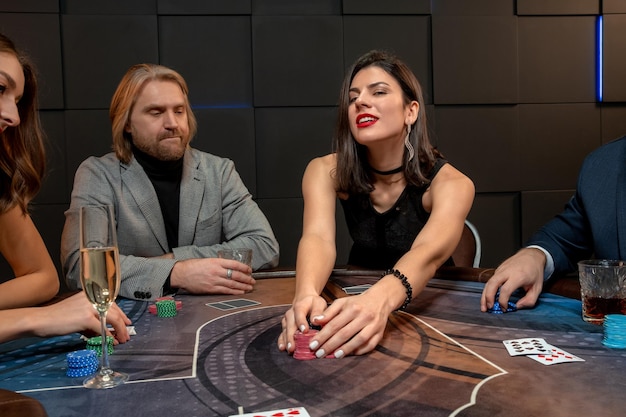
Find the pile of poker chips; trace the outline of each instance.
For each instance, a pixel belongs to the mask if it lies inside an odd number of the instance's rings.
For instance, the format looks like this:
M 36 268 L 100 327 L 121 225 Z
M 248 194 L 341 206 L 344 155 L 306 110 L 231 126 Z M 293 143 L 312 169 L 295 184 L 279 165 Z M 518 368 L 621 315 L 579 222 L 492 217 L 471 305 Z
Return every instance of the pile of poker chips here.
M 517 309 L 516 304 L 510 301 L 507 303 L 508 305 L 505 312 L 503 309 L 498 300 L 500 292 L 500 289 L 498 289 L 495 296 L 495 299 L 493 307 L 488 309 L 487 310 L 488 313 L 498 314 L 502 314 L 506 312 L 513 312 L 517 311 Z
M 317 358 L 314 351 L 312 351 L 309 347 L 312 340 L 319 331 L 315 329 L 309 329 L 306 333 L 302 333 L 298 329 L 294 335 L 295 349 L 293 355 L 294 358 L 300 360 L 309 360 Z M 325 358 L 334 358 L 334 355 L 326 355 Z
M 177 309 L 176 304 L 174 300 L 161 300 L 156 302 L 157 317 L 175 317 L 177 314 Z
M 148 306 L 148 310 L 151 314 L 156 315 L 160 317 L 172 317 L 176 316 L 177 312 L 182 308 L 182 302 L 178 300 L 174 300 L 174 298 L 170 296 L 161 297 L 156 299 L 154 304 Z M 173 302 L 175 306 L 175 310 L 173 315 L 159 315 L 159 303 L 164 302 L 162 301 L 166 301 L 169 303 L 161 304 L 161 309 L 163 314 L 171 314 L 171 303 Z
M 86 349 L 93 351 L 96 353 L 98 357 L 102 356 L 102 336 L 95 336 L 97 337 L 92 337 L 87 340 L 87 344 Z M 106 340 L 107 344 L 107 354 L 110 355 L 114 353 L 113 344 L 114 340 L 112 336 L 107 336 Z
M 309 347 L 310 344 L 313 338 L 319 331 L 313 329 L 309 329 L 307 333 L 303 333 L 298 330 L 294 333 L 295 349 L 293 355 L 294 358 L 300 360 L 307 360 L 316 359 L 315 353 Z
M 79 350 L 77 351 L 71 352 L 66 355 L 67 367 L 66 375 L 69 377 L 82 377 L 90 375 L 96 372 L 99 366 L 98 358 L 95 351 L 91 350 Z
M 604 337 L 602 342 L 604 346 L 611 348 L 617 348 L 621 349 L 626 348 L 626 315 L 616 314 L 605 315 L 603 324 L 604 330 Z

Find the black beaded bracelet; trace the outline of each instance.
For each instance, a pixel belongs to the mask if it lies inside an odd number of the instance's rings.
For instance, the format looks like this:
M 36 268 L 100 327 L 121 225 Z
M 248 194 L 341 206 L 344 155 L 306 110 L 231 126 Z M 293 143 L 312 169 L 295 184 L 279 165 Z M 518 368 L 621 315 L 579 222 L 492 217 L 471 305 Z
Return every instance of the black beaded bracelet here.
M 381 278 L 388 275 L 392 275 L 400 279 L 402 283 L 406 290 L 406 298 L 402 306 L 397 309 L 399 310 L 405 310 L 408 305 L 412 299 L 412 287 L 405 275 L 400 272 L 399 270 L 395 269 L 389 269 L 384 272 Z

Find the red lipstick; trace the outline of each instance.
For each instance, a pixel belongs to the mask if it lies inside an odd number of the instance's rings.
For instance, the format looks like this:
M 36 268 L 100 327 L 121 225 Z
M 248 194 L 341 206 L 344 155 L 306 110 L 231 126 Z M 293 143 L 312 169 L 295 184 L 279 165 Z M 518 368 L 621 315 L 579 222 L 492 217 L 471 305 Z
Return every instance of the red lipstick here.
M 365 113 L 357 116 L 356 120 L 356 124 L 357 128 L 363 128 L 368 127 L 374 124 L 378 121 L 378 118 L 370 114 Z

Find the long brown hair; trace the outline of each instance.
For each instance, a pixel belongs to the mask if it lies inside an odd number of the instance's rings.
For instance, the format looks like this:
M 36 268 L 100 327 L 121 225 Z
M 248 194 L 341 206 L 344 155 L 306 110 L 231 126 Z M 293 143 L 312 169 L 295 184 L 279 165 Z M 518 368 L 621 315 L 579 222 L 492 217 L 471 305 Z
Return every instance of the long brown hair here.
M 109 114 L 112 125 L 113 147 L 117 157 L 121 162 L 128 163 L 132 158 L 132 138 L 125 128 L 129 122 L 131 114 L 137 98 L 146 83 L 153 80 L 174 82 L 179 85 L 185 98 L 185 107 L 188 119 L 190 139 L 195 136 L 197 129 L 197 122 L 190 105 L 188 97 L 189 90 L 183 77 L 177 72 L 165 66 L 154 64 L 139 64 L 131 66 L 120 82 L 112 98 Z
M 370 66 L 376 66 L 382 69 L 392 76 L 398 82 L 401 87 L 406 105 L 413 101 L 417 101 L 419 105 L 418 117 L 411 127 L 409 140 L 416 151 L 416 157 L 410 160 L 406 149 L 403 160 L 403 171 L 408 183 L 420 186 L 429 182 L 426 177 L 434 165 L 437 157 L 441 157 L 440 153 L 434 148 L 429 139 L 422 89 L 416 77 L 405 63 L 395 56 L 385 51 L 372 50 L 359 58 L 353 65 L 344 79 L 341 89 L 339 101 L 338 116 L 333 139 L 333 149 L 337 156 L 336 180 L 339 191 L 351 194 L 368 193 L 373 190 L 373 178 L 367 164 L 366 147 L 356 142 L 351 132 L 348 115 L 348 110 L 350 103 L 349 91 L 353 79 L 360 70 Z
M 37 83 L 34 68 L 29 60 L 24 54 L 17 50 L 13 42 L 4 35 L 0 34 L 0 52 L 11 54 L 15 56 L 21 65 L 24 74 L 25 82 L 23 95 L 17 104 L 21 124 L 7 128 L 0 136 L 0 213 L 4 213 L 18 204 L 24 213 L 28 213 L 28 204 L 40 189 L 42 180 L 45 170 L 45 154 L 42 131 L 38 112 L 37 89 Z

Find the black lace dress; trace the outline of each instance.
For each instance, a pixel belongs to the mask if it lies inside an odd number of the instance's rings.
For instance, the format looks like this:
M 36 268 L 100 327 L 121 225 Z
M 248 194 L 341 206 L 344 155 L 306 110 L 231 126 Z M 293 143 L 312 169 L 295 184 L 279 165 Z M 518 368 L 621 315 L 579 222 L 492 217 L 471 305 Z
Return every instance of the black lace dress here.
M 349 231 L 353 241 L 348 261 L 349 265 L 382 270 L 390 268 L 410 249 L 417 235 L 423 228 L 430 215 L 423 207 L 422 198 L 429 185 L 421 186 L 407 185 L 392 208 L 383 213 L 377 212 L 373 206 L 368 194 L 352 195 L 346 200 L 340 199 Z M 429 181 L 433 179 L 441 168 L 447 161 L 439 158 L 428 176 Z M 453 265 L 450 258 L 445 265 Z

